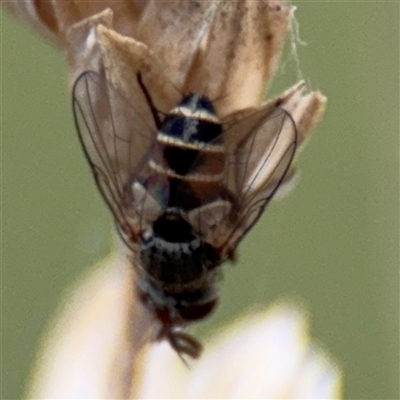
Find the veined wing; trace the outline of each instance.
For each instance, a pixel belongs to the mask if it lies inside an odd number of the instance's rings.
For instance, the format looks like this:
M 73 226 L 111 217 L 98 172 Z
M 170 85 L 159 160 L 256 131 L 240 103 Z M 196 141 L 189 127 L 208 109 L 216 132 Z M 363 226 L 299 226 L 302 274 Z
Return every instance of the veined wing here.
M 156 121 L 152 121 L 153 125 L 149 126 L 148 117 L 146 122 L 128 102 L 107 80 L 105 74 L 88 71 L 78 77 L 73 87 L 73 107 L 75 120 L 81 144 L 99 190 L 112 213 L 120 231 L 128 242 L 134 241 L 137 236 L 142 212 L 137 200 L 133 195 L 133 183 L 141 179 L 146 179 L 147 169 L 147 158 L 153 144 L 157 130 Z M 140 199 L 143 204 L 145 199 Z
M 246 234 L 256 222 L 280 186 L 291 177 L 293 171 L 290 167 L 296 150 L 297 140 L 296 126 L 290 114 L 283 109 L 275 106 L 267 106 L 259 110 L 247 113 L 241 118 L 223 124 L 224 140 L 226 151 L 226 164 L 223 188 L 228 190 L 231 197 L 231 207 L 228 201 L 217 202 L 198 212 L 196 216 L 203 236 L 226 256 L 230 256 Z

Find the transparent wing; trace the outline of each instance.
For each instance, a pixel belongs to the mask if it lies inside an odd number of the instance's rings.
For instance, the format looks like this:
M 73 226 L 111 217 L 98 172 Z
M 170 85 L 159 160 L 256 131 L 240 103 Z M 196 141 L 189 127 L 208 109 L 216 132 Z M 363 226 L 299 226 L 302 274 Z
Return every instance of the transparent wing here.
M 147 158 L 154 141 L 156 129 L 155 120 L 153 126 L 146 124 L 140 116 L 126 100 L 112 86 L 107 80 L 104 74 L 87 71 L 78 77 L 73 87 L 73 106 L 75 121 L 83 150 L 91 168 L 98 188 L 116 220 L 120 232 L 134 239 L 137 234 L 137 223 L 140 219 L 141 212 L 134 200 L 132 188 L 133 182 L 146 178 Z
M 224 137 L 227 150 L 227 159 L 225 179 L 225 185 L 233 197 L 234 205 L 229 217 L 223 219 L 215 233 L 213 243 L 226 254 L 231 254 L 239 243 L 259 218 L 281 184 L 285 183 L 291 176 L 290 166 L 296 151 L 297 134 L 295 124 L 290 114 L 281 108 L 273 107 L 267 107 L 242 118 L 235 124 L 226 123 Z

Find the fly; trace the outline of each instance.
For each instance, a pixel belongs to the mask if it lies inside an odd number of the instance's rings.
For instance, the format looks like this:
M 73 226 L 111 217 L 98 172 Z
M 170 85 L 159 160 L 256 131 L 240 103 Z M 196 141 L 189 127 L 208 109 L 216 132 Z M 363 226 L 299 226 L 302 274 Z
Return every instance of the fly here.
M 259 218 L 279 187 L 289 176 L 291 163 L 295 154 L 297 137 L 295 124 L 290 114 L 276 104 L 245 111 L 230 118 L 220 119 L 212 101 L 205 96 L 198 94 L 185 95 L 177 106 L 163 114 L 154 107 L 151 97 L 139 74 L 136 79 L 151 112 L 153 121 L 147 122 L 112 85 L 107 79 L 104 72 L 87 71 L 78 77 L 73 87 L 73 110 L 80 141 L 101 195 L 112 213 L 121 237 L 133 255 L 138 298 L 157 323 L 156 340 L 166 339 L 178 354 L 198 359 L 202 348 L 199 342 L 185 331 L 186 325 L 204 318 L 214 310 L 218 300 L 217 283 L 223 261 L 231 260 L 239 243 Z

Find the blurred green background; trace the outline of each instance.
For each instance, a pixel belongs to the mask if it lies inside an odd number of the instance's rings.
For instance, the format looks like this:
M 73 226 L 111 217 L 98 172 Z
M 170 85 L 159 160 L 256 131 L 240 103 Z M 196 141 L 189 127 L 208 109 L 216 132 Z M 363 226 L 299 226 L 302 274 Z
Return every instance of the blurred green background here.
M 298 48 L 303 74 L 312 88 L 321 90 L 329 99 L 326 115 L 300 159 L 301 181 L 290 197 L 269 207 L 268 211 L 240 248 L 240 262 L 233 267 L 226 266 L 220 308 L 210 320 L 196 328 L 201 335 L 207 335 L 213 326 L 227 322 L 255 304 L 265 304 L 281 297 L 297 298 L 306 304 L 312 315 L 312 334 L 328 349 L 344 370 L 344 396 L 349 399 L 399 399 L 399 62 L 399 2 L 345 2 L 297 1 L 297 18 L 300 24 L 301 38 L 309 45 Z M 111 247 L 111 219 L 96 190 L 80 149 L 72 120 L 64 57 L 22 24 L 3 12 L 2 19 L 2 193 L 3 197 L 2 216 L 2 398 L 21 398 L 24 386 L 40 335 L 67 287 L 90 265 L 107 253 Z M 292 57 L 287 53 L 284 67 L 271 90 L 275 94 L 296 82 L 296 68 Z

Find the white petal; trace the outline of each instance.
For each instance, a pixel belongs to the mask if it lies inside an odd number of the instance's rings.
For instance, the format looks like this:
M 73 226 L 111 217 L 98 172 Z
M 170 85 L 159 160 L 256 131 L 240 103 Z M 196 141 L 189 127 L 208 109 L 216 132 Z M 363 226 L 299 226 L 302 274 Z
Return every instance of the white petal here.
M 336 399 L 341 397 L 341 375 L 339 369 L 323 350 L 315 346 L 311 346 L 306 356 L 292 380 L 291 389 L 288 397 L 299 399 Z
M 137 342 L 133 341 L 133 326 L 140 335 L 139 319 L 135 318 L 137 313 L 132 306 L 132 269 L 125 258 L 121 259 L 114 257 L 96 269 L 66 297 L 65 306 L 44 339 L 41 350 L 33 371 L 28 398 L 66 398 L 70 399 L 111 398 L 123 397 L 130 390 L 132 369 L 134 365 Z
M 281 305 L 273 308 L 268 312 L 243 320 L 232 330 L 224 335 L 226 342 L 207 354 L 193 371 L 188 387 L 186 398 L 285 398 L 290 393 L 308 393 L 304 396 L 288 398 L 304 398 L 314 393 L 320 393 L 321 398 L 329 398 L 328 393 L 332 386 L 329 374 L 324 375 L 321 371 L 328 371 L 326 363 L 325 369 L 319 368 L 319 364 L 314 362 L 314 358 L 308 359 L 310 352 L 307 323 L 304 313 L 297 309 L 287 305 Z M 309 376 L 309 385 L 301 386 L 304 376 Z M 317 374 L 308 374 L 307 370 L 318 370 Z
M 184 393 L 188 378 L 191 372 L 178 356 L 168 343 L 164 341 L 160 343 L 152 344 L 146 355 L 146 359 L 143 364 L 144 366 L 141 372 L 139 388 L 135 392 L 134 398 L 143 399 L 173 399 L 184 398 Z

